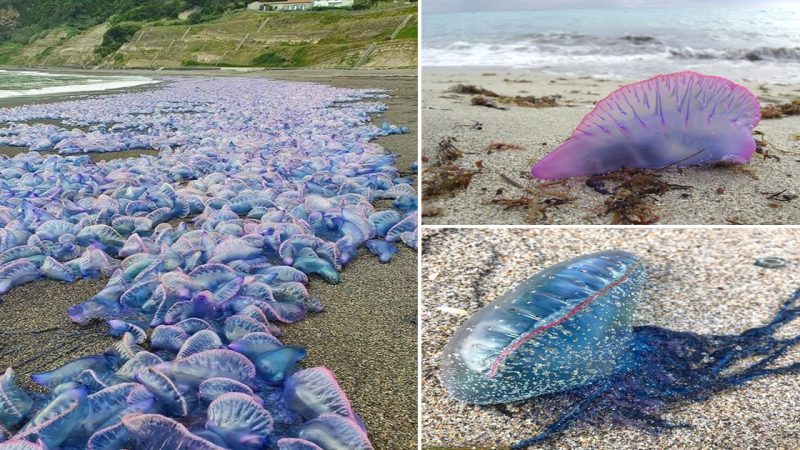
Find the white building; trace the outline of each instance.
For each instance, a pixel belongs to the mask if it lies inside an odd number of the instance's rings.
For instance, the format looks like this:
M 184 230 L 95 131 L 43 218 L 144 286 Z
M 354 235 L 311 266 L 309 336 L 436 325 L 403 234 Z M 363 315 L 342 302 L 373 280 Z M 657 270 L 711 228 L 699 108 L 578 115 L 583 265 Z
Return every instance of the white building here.
M 250 10 L 262 11 L 269 10 L 269 5 L 265 2 L 255 1 L 253 2 L 252 2 L 247 5 L 247 9 Z
M 278 11 L 303 11 L 310 10 L 312 6 L 312 0 L 284 0 L 282 1 L 275 1 L 265 2 L 265 4 L 269 6 L 271 10 Z
M 343 8 L 352 7 L 354 3 L 354 0 L 313 0 L 313 7 L 317 8 L 318 7 L 330 7 L 335 8 L 333 7 Z

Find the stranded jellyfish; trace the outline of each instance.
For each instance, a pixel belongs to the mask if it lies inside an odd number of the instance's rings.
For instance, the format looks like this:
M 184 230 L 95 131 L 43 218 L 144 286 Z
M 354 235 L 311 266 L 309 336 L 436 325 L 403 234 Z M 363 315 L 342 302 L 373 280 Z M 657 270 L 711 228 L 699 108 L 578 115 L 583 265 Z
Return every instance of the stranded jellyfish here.
M 632 326 L 632 313 L 642 294 L 646 271 L 639 257 L 626 252 L 608 251 L 579 257 L 545 269 L 478 311 L 460 327 L 444 350 L 440 377 L 449 394 L 458 400 L 474 404 L 501 404 L 532 399 L 545 394 L 554 394 L 577 400 L 536 435 L 515 444 L 511 449 L 521 449 L 550 439 L 579 422 L 634 426 L 654 431 L 691 426 L 684 423 L 674 423 L 662 418 L 663 413 L 675 403 L 704 401 L 712 395 L 764 376 L 800 373 L 800 362 L 775 363 L 800 341 L 800 334 L 776 336 L 776 330 L 800 317 L 800 289 L 792 294 L 768 323 L 733 335 L 706 335 L 651 326 Z
M 532 176 L 542 179 L 554 179 L 601 174 L 624 168 L 657 169 L 672 166 L 685 166 L 723 161 L 734 163 L 746 163 L 754 153 L 756 146 L 751 131 L 760 121 L 760 106 L 754 94 L 744 87 L 724 78 L 685 71 L 656 77 L 624 86 L 600 101 L 590 113 L 586 115 L 567 141 L 547 155 L 532 168 Z
M 638 257 L 626 252 L 610 251 L 583 256 L 553 266 L 534 275 L 517 287 L 480 310 L 462 325 L 446 347 L 441 378 L 451 395 L 462 401 L 479 404 L 505 403 L 583 385 L 614 372 L 617 361 L 628 349 L 632 336 L 632 311 L 641 294 L 644 277 L 644 268 Z

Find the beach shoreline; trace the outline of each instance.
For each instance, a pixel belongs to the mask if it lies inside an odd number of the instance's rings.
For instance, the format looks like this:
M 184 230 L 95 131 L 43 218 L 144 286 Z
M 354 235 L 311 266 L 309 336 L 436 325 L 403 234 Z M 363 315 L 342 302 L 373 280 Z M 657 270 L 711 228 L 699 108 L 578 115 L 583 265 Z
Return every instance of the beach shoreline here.
M 244 68 L 240 69 L 228 68 L 221 70 L 197 69 L 175 70 L 115 69 L 101 69 L 89 71 L 75 68 L 0 66 L 3 70 L 34 70 L 43 72 L 110 75 L 128 74 L 155 78 L 184 77 L 256 77 L 287 81 L 326 84 L 336 87 L 356 89 L 385 89 L 390 98 L 379 100 L 387 105 L 388 109 L 385 113 L 371 115 L 371 122 L 379 127 L 384 119 L 395 125 L 408 127 L 410 133 L 381 137 L 379 143 L 398 155 L 398 168 L 405 173 L 411 164 L 417 161 L 417 147 L 416 143 L 417 127 L 417 71 L 409 69 L 361 69 L 357 70 L 335 69 L 283 69 L 277 70 Z M 144 91 L 158 88 L 159 83 L 102 91 L 93 91 L 6 98 L 0 98 L 0 108 L 75 100 L 87 97 L 94 97 Z M 89 155 L 98 159 L 115 159 L 115 153 L 95 153 Z M 139 151 L 118 152 L 117 158 L 136 156 Z M 27 151 L 24 148 L 9 152 L 7 148 L 0 153 L 10 156 Z
M 586 176 L 550 184 L 540 196 L 540 182 L 531 178 L 530 167 L 571 135 L 573 129 L 598 101 L 630 80 L 612 80 L 587 76 L 573 77 L 519 69 L 474 67 L 454 68 L 423 68 L 422 105 L 422 149 L 426 167 L 436 160 L 439 144 L 448 137 L 464 155 L 453 163 L 475 174 L 466 190 L 457 189 L 422 202 L 427 206 L 423 223 L 433 225 L 462 224 L 612 224 L 614 216 L 605 212 L 605 196 L 586 185 Z M 673 168 L 663 171 L 660 178 L 666 183 L 687 188 L 670 190 L 652 199 L 652 208 L 657 224 L 800 224 L 800 200 L 776 201 L 769 195 L 783 191 L 796 193 L 800 167 L 800 115 L 778 119 L 763 119 L 755 130 L 765 133 L 757 137 L 768 142 L 767 155 L 755 154 L 749 164 L 736 166 Z M 448 92 L 453 87 L 459 84 L 481 87 L 506 96 L 557 96 L 558 106 L 537 108 L 506 105 L 504 110 L 471 105 L 473 96 Z M 800 96 L 800 85 L 744 82 L 764 105 L 788 102 Z M 498 200 L 518 200 L 529 194 L 529 190 L 538 193 L 532 199 L 540 205 L 554 194 L 565 201 L 544 208 L 544 213 L 531 214 L 531 207 L 502 205 Z M 512 144 L 525 148 L 489 151 L 486 146 L 498 143 Z
M 415 320 L 417 313 L 417 258 L 413 250 L 402 247 L 391 263 L 382 266 L 374 255 L 361 249 L 359 257 L 343 270 L 341 284 L 331 286 L 313 277 L 308 291 L 322 300 L 324 311 L 291 325 L 279 325 L 285 334 L 282 340 L 286 345 L 298 345 L 307 348 L 308 357 L 303 366 L 325 365 L 333 371 L 356 411 L 364 420 L 375 448 L 404 449 L 417 442 L 417 329 Z M 77 357 L 101 352 L 116 340 L 104 334 L 107 328 L 101 320 L 82 328 L 71 322 L 66 314 L 68 307 L 85 301 L 104 287 L 107 280 L 82 280 L 69 284 L 46 280 L 20 285 L 0 297 L 0 330 L 12 330 L 16 333 L 39 332 L 34 339 L 17 334 L 4 336 L 0 349 L 0 370 L 25 361 L 48 349 L 47 344 L 59 338 L 61 346 L 58 351 L 50 349 L 50 356 L 37 358 L 15 369 L 25 386 L 32 387 L 27 375 L 57 367 Z M 268 75 L 259 71 L 258 76 L 291 81 L 312 82 L 350 88 L 387 89 L 390 97 L 379 101 L 387 104 L 388 110 L 371 118 L 378 127 L 385 120 L 394 125 L 410 127 L 410 133 L 379 138 L 376 143 L 399 155 L 396 167 L 405 174 L 416 159 L 417 114 L 416 71 L 332 71 L 309 73 L 299 71 L 279 71 L 282 77 Z M 85 96 L 103 96 L 132 91 L 132 89 L 60 96 L 14 98 L 0 100 L 0 107 L 70 100 Z M 95 160 L 137 156 L 137 151 L 91 154 Z M 180 71 L 183 76 L 208 76 L 205 71 Z M 154 76 L 177 76 L 168 71 L 148 72 Z M 240 76 L 248 74 L 233 73 L 227 75 Z M 138 88 L 149 89 L 158 84 Z

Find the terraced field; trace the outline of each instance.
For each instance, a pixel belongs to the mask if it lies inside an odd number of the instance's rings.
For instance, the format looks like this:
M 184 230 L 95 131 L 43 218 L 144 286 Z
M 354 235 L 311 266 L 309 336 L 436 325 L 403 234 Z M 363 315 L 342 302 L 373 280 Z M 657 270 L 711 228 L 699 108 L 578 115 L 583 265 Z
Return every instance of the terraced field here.
M 417 7 L 400 8 L 361 11 L 271 12 L 238 11 L 209 22 L 191 25 L 181 21 L 172 21 L 165 25 L 161 23 L 143 24 L 141 30 L 115 53 L 101 59 L 93 52 L 100 44 L 108 25 L 103 24 L 73 36 L 59 28 L 24 48 L 12 61 L 20 64 L 66 65 L 122 67 L 238 66 L 289 67 L 409 67 L 417 64 Z M 365 53 L 371 46 L 373 50 L 364 58 Z

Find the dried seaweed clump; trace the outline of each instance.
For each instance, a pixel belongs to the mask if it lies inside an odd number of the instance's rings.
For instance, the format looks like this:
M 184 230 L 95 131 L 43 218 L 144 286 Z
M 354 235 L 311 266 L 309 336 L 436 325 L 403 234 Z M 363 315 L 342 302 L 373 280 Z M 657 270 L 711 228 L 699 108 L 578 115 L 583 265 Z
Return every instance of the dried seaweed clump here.
M 489 154 L 499 151 L 513 150 L 526 151 L 527 149 L 523 146 L 515 144 L 500 142 L 491 142 L 483 149 Z
M 509 108 L 498 106 L 496 102 L 490 98 L 482 95 L 479 95 L 472 98 L 471 104 L 475 106 L 482 106 L 502 110 L 506 110 Z
M 474 95 L 470 104 L 477 106 L 483 106 L 498 109 L 508 109 L 497 105 L 498 103 L 526 107 L 538 108 L 559 106 L 557 100 L 561 98 L 561 95 L 543 96 L 539 97 L 533 96 L 505 96 L 479 86 L 459 84 L 451 87 L 448 91 L 453 93 L 470 95 Z
M 761 114 L 761 119 L 772 119 L 795 115 L 800 115 L 800 99 L 795 99 L 788 103 L 775 105 L 770 105 L 762 107 Z
M 449 92 L 460 94 L 475 95 L 481 95 L 489 97 L 501 97 L 497 93 L 479 86 L 471 85 L 457 84 L 448 89 Z
M 625 224 L 644 225 L 656 223 L 660 218 L 655 210 L 655 200 L 670 190 L 682 190 L 691 189 L 690 186 L 671 184 L 664 181 L 661 174 L 656 171 L 636 169 L 623 169 L 618 171 L 603 175 L 594 176 L 587 179 L 586 184 L 597 192 L 610 196 L 604 201 L 605 208 L 601 215 L 611 215 L 611 224 Z M 616 183 L 612 188 L 605 187 L 607 182 Z
M 556 188 L 563 185 L 565 180 L 550 181 L 537 184 L 535 189 L 524 186 L 501 172 L 500 176 L 505 182 L 523 191 L 522 196 L 515 198 L 505 198 L 500 196 L 504 193 L 503 187 L 497 190 L 495 198 L 485 203 L 501 206 L 504 209 L 519 207 L 525 208 L 524 220 L 530 224 L 540 223 L 548 221 L 548 210 L 574 201 L 575 197 L 564 191 L 559 190 Z
M 512 103 L 518 106 L 523 107 L 543 108 L 544 107 L 554 107 L 559 106 L 556 100 L 562 97 L 559 95 L 554 95 L 552 96 L 541 96 L 543 97 L 527 96 L 503 97 L 499 100 L 504 103 Z
M 438 143 L 437 160 L 438 165 L 445 165 L 454 161 L 462 157 L 463 156 L 463 152 L 455 146 L 456 138 L 452 137 L 445 137 Z
M 472 177 L 481 170 L 482 161 L 476 163 L 477 170 L 463 168 L 453 162 L 463 156 L 463 152 L 455 146 L 456 139 L 452 137 L 446 137 L 439 142 L 434 160 L 424 157 L 422 161 L 426 163 L 422 176 L 422 195 L 423 201 L 438 196 L 451 196 L 457 191 L 466 189 L 472 181 Z
M 473 177 L 478 171 L 467 169 L 454 164 L 450 164 L 443 166 L 429 166 L 424 170 L 422 180 L 422 193 L 423 201 L 438 196 L 449 196 L 454 195 L 456 191 L 466 189 L 471 182 Z

